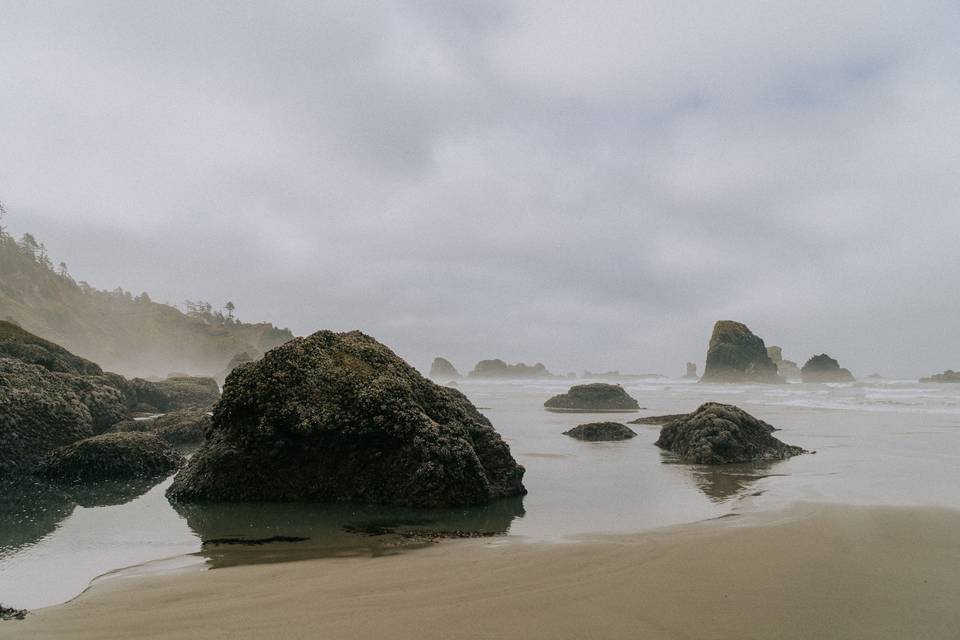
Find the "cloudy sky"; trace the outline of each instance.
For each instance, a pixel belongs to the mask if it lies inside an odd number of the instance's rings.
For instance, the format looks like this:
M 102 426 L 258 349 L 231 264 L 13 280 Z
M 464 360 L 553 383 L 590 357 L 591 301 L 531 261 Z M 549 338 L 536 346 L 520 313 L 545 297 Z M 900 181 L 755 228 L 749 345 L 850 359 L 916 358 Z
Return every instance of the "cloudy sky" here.
M 855 372 L 912 375 L 960 367 L 960 7 L 954 2 L 494 2 L 21 2 L 5 0 L 0 15 L 0 192 L 14 232 L 32 231 L 80 278 L 100 287 L 148 291 L 157 301 L 233 300 L 244 320 L 269 320 L 303 334 L 322 328 L 364 329 L 422 368 L 439 353 L 465 370 L 484 357 L 543 362 L 554 371 L 613 369 L 680 374 L 687 359 L 702 363 L 713 321 L 736 318 L 797 361 L 826 350 Z

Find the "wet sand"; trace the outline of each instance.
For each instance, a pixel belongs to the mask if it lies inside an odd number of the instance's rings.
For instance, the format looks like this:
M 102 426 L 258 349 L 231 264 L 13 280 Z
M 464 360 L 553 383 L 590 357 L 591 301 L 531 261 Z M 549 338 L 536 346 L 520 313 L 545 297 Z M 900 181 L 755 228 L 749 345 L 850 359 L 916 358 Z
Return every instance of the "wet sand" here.
M 745 638 L 960 638 L 960 511 L 929 508 L 857 507 L 801 503 L 786 510 L 725 518 L 632 535 L 599 537 L 568 544 L 480 540 L 453 541 L 396 556 L 315 560 L 101 579 L 72 602 L 31 613 L 23 622 L 0 622 L 0 638 L 420 638 L 674 638 L 678 639 Z

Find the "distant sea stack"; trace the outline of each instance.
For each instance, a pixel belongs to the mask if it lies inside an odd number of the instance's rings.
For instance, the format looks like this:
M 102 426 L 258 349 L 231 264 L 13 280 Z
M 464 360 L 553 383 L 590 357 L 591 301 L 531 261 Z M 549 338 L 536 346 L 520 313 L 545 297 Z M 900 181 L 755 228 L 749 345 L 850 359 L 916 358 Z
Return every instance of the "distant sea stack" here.
M 778 346 L 771 346 L 767 348 L 767 352 L 772 361 L 777 365 L 778 374 L 788 380 L 794 380 L 801 379 L 801 372 L 795 361 L 785 360 L 782 355 L 782 349 Z
M 690 362 L 686 362 L 686 373 L 684 377 L 686 379 L 698 379 L 697 364 Z
M 429 377 L 436 380 L 446 380 L 459 379 L 461 375 L 451 362 L 444 358 L 440 357 L 435 357 L 430 367 Z
M 717 403 L 705 403 L 692 413 L 681 417 L 664 425 L 659 438 L 655 444 L 676 454 L 686 462 L 709 465 L 739 463 L 769 460 L 782 460 L 805 452 L 802 448 L 785 444 L 770 434 L 776 429 L 767 423 L 752 416 L 736 406 Z
M 167 496 L 179 502 L 300 501 L 370 503 L 428 507 L 480 504 L 526 493 L 522 481 L 524 471 L 490 423 L 460 391 L 432 383 L 381 343 L 360 332 L 339 333 L 321 331 L 270 350 L 259 361 L 243 366 L 228 377 L 221 401 L 216 405 L 204 444 L 175 479 Z
M 700 382 L 731 383 L 782 383 L 786 381 L 777 372 L 777 366 L 769 357 L 763 340 L 752 333 L 746 325 L 735 321 L 723 320 L 715 324 L 709 345 L 704 373 Z
M 521 363 L 511 365 L 499 359 L 481 360 L 469 374 L 469 377 L 478 378 L 537 378 L 541 379 L 554 377 L 541 362 L 531 366 Z
M 822 354 L 811 357 L 801 369 L 801 376 L 804 383 L 851 382 L 856 380 L 849 370 L 840 367 L 838 361 L 830 357 L 826 354 Z
M 637 400 L 628 395 L 621 386 L 602 383 L 593 383 L 582 385 L 576 385 L 570 388 L 567 393 L 555 396 L 549 399 L 543 404 L 548 411 L 574 412 L 632 412 L 640 409 Z
M 920 378 L 920 383 L 960 383 L 960 372 L 952 370 L 946 370 L 944 373 L 931 375 L 933 376 Z

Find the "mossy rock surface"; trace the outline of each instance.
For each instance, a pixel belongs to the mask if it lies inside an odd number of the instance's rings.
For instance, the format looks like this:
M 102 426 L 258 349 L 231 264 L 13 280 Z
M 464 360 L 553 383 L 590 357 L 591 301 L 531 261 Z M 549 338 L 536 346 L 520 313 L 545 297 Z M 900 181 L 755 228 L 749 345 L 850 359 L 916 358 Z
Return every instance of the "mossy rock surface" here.
M 564 432 L 564 434 L 577 439 L 587 441 L 617 441 L 629 439 L 635 437 L 637 434 L 624 424 L 613 422 L 597 422 L 583 424 Z
M 339 333 L 321 331 L 305 338 L 298 338 L 272 350 L 256 362 L 243 365 L 228 376 L 221 399 L 214 409 L 206 441 L 171 485 L 167 496 L 176 501 L 284 501 L 361 502 L 426 507 L 477 504 L 526 493 L 522 483 L 523 470 L 488 420 L 459 391 L 430 382 L 381 343 L 359 332 Z
M 770 434 L 776 429 L 765 422 L 754 417 L 736 406 L 717 403 L 705 403 L 695 411 L 663 426 L 656 445 L 677 454 L 683 461 L 708 465 L 737 463 L 767 460 L 782 460 L 805 452 L 802 448 L 785 444 Z
M 108 433 L 84 439 L 57 449 L 46 456 L 39 466 L 39 474 L 51 480 L 74 483 L 83 483 L 104 480 L 151 478 L 169 474 L 184 464 L 185 459 L 168 444 L 152 433 L 129 432 L 125 433 Z
M 549 399 L 544 403 L 544 407 L 549 410 L 556 411 L 584 412 L 630 412 L 639 410 L 639 403 L 626 392 L 621 386 L 603 383 L 593 383 L 573 386 L 566 393 L 555 396 Z

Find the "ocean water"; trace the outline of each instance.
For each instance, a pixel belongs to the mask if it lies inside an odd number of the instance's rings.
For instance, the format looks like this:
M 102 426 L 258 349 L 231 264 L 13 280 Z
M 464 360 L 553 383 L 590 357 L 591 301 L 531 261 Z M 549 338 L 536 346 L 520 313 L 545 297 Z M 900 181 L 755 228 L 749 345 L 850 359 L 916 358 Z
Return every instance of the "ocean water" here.
M 172 478 L 154 486 L 105 486 L 81 495 L 33 485 L 8 488 L 0 498 L 0 604 L 37 609 L 76 597 L 95 577 L 134 565 L 161 566 L 193 564 L 199 568 L 350 554 L 381 555 L 421 546 L 441 536 L 494 536 L 499 543 L 574 540 L 579 534 L 633 532 L 751 511 L 777 509 L 799 500 L 873 505 L 936 506 L 960 509 L 960 386 L 885 380 L 843 384 L 709 385 L 673 380 L 628 382 L 623 385 L 644 409 L 634 414 L 568 414 L 543 411 L 544 400 L 567 389 L 571 381 L 459 382 L 459 388 L 477 405 L 509 443 L 514 456 L 526 467 L 527 496 L 483 507 L 425 511 L 365 506 L 302 504 L 255 504 L 172 507 L 163 495 Z M 654 446 L 659 426 L 631 425 L 639 436 L 623 442 L 585 443 L 561 435 L 568 428 L 585 422 L 687 412 L 708 400 L 735 404 L 781 429 L 777 438 L 816 452 L 778 463 L 713 467 L 683 464 Z

